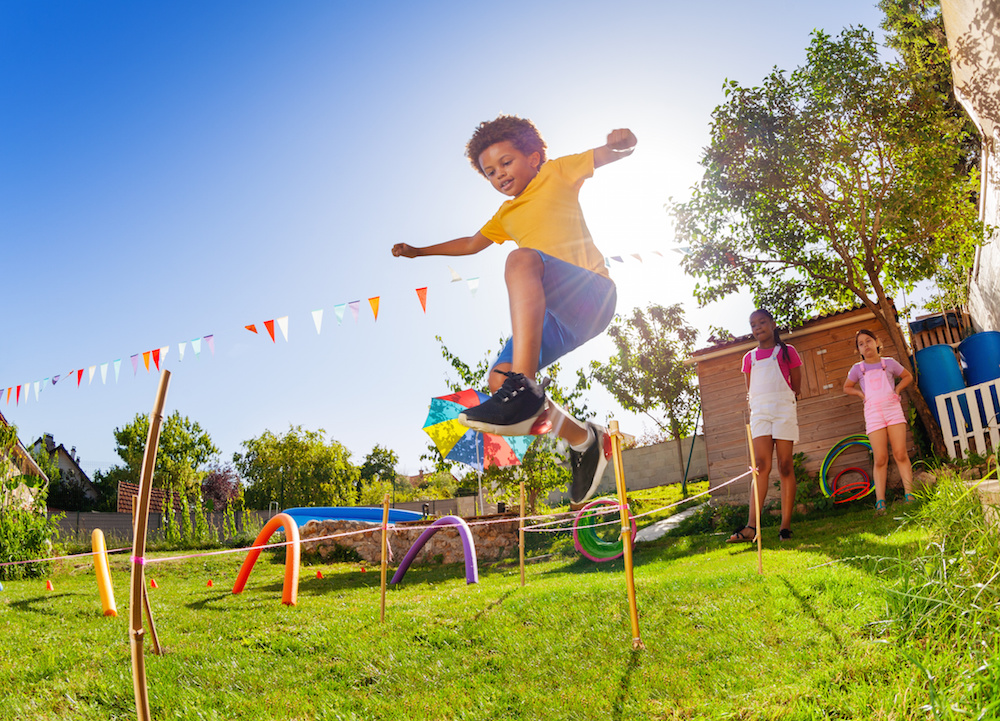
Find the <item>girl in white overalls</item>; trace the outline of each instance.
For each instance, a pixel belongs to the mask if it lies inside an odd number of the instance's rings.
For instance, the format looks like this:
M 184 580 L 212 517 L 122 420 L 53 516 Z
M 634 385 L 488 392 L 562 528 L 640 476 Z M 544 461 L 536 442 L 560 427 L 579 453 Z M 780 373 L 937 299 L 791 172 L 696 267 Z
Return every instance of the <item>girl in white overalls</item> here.
M 912 483 L 912 469 L 906 447 L 906 420 L 901 405 L 900 392 L 912 383 L 913 375 L 893 358 L 882 358 L 880 354 L 881 348 L 875 335 L 866 328 L 856 333 L 856 347 L 863 360 L 852 367 L 844 386 L 844 393 L 863 398 L 866 429 L 873 453 L 873 478 L 876 495 L 875 515 L 885 514 L 885 496 L 888 466 L 888 450 L 891 442 L 892 454 L 903 482 L 906 503 L 913 502 Z
M 756 462 L 758 505 L 751 498 L 747 525 L 733 534 L 729 539 L 731 543 L 754 540 L 757 529 L 756 505 L 762 507 L 768 491 L 772 455 L 776 455 L 781 487 L 781 526 L 778 538 L 785 540 L 791 538 L 790 522 L 795 503 L 796 482 L 793 469 L 793 445 L 798 439 L 796 400 L 801 384 L 801 360 L 793 347 L 782 342 L 774 319 L 768 311 L 759 308 L 750 317 L 752 333 L 758 343 L 758 347 L 744 355 L 743 368 L 747 381 L 751 434 Z

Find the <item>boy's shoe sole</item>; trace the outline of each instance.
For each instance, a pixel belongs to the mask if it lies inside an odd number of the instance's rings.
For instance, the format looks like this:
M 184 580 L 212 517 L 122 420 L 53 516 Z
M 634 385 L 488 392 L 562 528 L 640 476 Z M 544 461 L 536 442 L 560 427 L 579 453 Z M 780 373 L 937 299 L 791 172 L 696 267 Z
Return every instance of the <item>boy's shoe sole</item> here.
M 570 462 L 573 478 L 570 488 L 570 499 L 572 504 L 579 504 L 586 503 L 595 493 L 603 476 L 604 471 L 611 456 L 611 443 L 609 434 L 605 429 L 588 421 L 587 425 L 595 431 L 595 441 L 582 452 L 570 450 Z
M 551 428 L 551 424 L 548 420 L 546 413 L 549 404 L 545 401 L 535 415 L 516 424 L 504 426 L 483 422 L 468 418 L 465 412 L 459 414 L 458 421 L 469 428 L 480 432 L 506 436 L 537 435 L 547 433 Z M 540 427 L 548 422 L 548 430 L 536 431 L 536 424 Z

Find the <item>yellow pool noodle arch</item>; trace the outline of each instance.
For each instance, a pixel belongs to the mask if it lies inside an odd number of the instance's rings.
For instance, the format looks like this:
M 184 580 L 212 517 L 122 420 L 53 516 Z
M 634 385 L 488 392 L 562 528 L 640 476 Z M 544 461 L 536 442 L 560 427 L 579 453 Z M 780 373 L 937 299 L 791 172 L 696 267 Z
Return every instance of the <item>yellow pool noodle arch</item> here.
M 103 533 L 100 529 L 93 529 L 92 534 L 92 549 L 94 557 L 94 564 L 104 616 L 117 617 L 117 612 L 113 589 L 111 581 L 105 541 Z
M 285 573 L 283 586 L 282 603 L 286 605 L 296 605 L 300 558 L 300 541 L 297 523 L 292 517 L 284 513 L 279 513 L 270 519 L 258 535 L 253 545 L 258 546 L 265 545 L 271 535 L 276 532 L 278 528 L 284 527 L 288 544 L 286 548 Z M 239 571 L 232 593 L 237 594 L 242 592 L 252 569 L 262 549 L 258 548 L 251 549 Z

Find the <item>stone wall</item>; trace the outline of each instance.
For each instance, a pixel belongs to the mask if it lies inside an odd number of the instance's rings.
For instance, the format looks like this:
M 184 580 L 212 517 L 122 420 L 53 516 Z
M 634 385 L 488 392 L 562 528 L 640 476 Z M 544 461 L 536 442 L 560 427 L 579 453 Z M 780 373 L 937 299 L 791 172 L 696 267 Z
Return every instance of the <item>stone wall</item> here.
M 354 549 L 365 562 L 381 563 L 381 536 L 380 525 L 353 521 L 332 520 L 328 521 L 311 521 L 300 529 L 303 554 L 316 554 L 321 559 L 327 559 L 337 546 Z M 478 517 L 472 522 L 495 521 L 487 524 L 470 526 L 478 560 L 483 563 L 518 555 L 518 517 L 508 514 L 503 515 Z M 442 563 L 447 564 L 464 562 L 464 552 L 458 529 L 442 527 L 426 542 L 414 560 L 414 564 Z M 397 565 L 430 522 L 396 523 L 389 528 L 388 539 L 393 565 Z M 310 542 L 307 539 L 372 528 L 369 532 Z

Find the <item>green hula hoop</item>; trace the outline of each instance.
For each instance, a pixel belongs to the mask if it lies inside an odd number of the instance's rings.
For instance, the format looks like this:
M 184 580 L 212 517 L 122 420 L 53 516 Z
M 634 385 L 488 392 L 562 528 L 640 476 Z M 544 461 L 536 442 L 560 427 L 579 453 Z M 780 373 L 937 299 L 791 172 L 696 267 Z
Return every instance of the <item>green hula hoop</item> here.
M 614 541 L 605 541 L 598 536 L 595 527 L 603 513 L 598 506 L 618 506 L 618 501 L 606 498 L 589 502 L 576 516 L 573 526 L 574 546 L 586 557 L 595 562 L 611 561 L 623 555 L 624 547 L 621 539 Z M 631 533 L 633 540 L 636 533 L 635 518 L 631 518 Z
M 871 452 L 871 444 L 867 435 L 859 433 L 843 438 L 834 445 L 828 453 L 821 464 L 819 478 L 821 489 L 826 497 L 832 498 L 835 494 L 829 478 L 831 466 L 844 451 L 853 446 L 860 446 L 866 448 Z M 866 495 L 875 489 L 871 487 Z

